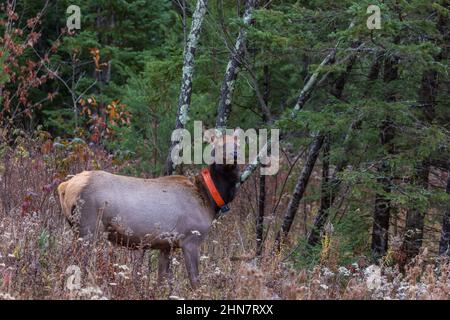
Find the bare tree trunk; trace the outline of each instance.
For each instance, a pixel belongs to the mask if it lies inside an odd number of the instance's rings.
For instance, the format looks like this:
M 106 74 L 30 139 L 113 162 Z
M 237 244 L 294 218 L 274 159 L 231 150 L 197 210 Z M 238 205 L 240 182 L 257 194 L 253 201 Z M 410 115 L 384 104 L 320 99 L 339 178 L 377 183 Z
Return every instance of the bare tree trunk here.
M 308 150 L 307 157 L 304 166 L 301 171 L 300 175 L 298 177 L 292 197 L 290 201 L 284 217 L 281 229 L 277 234 L 275 242 L 276 247 L 279 248 L 281 241 L 281 236 L 285 240 L 290 230 L 300 202 L 306 189 L 310 176 L 312 172 L 322 146 L 324 141 L 324 136 L 320 134 L 314 138 Z
M 336 46 L 325 58 L 318 67 L 314 73 L 310 77 L 300 93 L 298 98 L 296 104 L 293 109 L 295 113 L 296 112 L 302 109 L 305 104 L 309 99 L 319 79 L 318 77 L 320 73 L 324 66 L 328 65 L 334 62 L 336 54 L 337 48 Z
M 377 261 L 383 256 L 385 255 L 388 249 L 388 234 L 391 209 L 391 202 L 389 198 L 392 188 L 392 179 L 387 160 L 383 160 L 381 165 L 378 169 L 378 177 L 377 182 L 380 186 L 382 192 L 378 192 L 375 196 L 374 213 L 372 231 L 372 242 L 371 246 L 373 259 Z M 394 125 L 390 119 L 386 118 L 382 123 L 380 130 L 380 140 L 381 144 L 386 150 L 388 155 L 393 153 L 392 141 L 395 135 L 394 130 Z M 388 83 L 397 79 L 398 77 L 398 57 L 390 57 L 385 59 L 384 68 L 384 82 Z M 390 93 L 386 99 L 391 102 L 395 101 L 394 93 Z
M 319 241 L 320 237 L 320 233 L 323 228 L 328 217 L 328 209 L 331 205 L 332 198 L 331 193 L 329 171 L 329 156 L 330 146 L 329 135 L 325 141 L 323 149 L 322 164 L 322 171 L 321 192 L 320 207 L 318 212 L 314 219 L 313 226 L 307 238 L 307 243 L 312 246 L 316 245 Z
M 269 99 L 270 89 L 269 85 L 270 81 L 270 74 L 269 67 L 268 65 L 264 65 L 263 70 L 263 78 L 264 76 L 263 83 L 264 91 L 263 96 L 263 100 L 264 104 L 261 105 L 262 109 L 263 118 L 263 122 L 266 123 L 270 122 L 271 123 L 273 119 L 272 118 L 271 112 L 268 105 L 269 103 Z
M 376 261 L 385 255 L 388 249 L 388 235 L 390 216 L 390 209 L 391 211 L 390 201 L 383 193 L 377 193 L 375 199 L 375 205 L 372 230 L 372 242 L 371 246 L 373 259 Z M 391 179 L 388 177 L 382 177 L 377 179 L 377 183 L 381 185 L 383 192 L 387 194 L 391 192 Z M 387 172 L 387 164 L 384 162 L 378 172 L 383 175 Z
M 367 97 L 371 91 L 371 88 L 372 82 L 378 79 L 380 73 L 381 65 L 383 59 L 382 54 L 378 52 L 378 53 L 375 54 L 374 62 L 371 66 L 368 76 L 368 86 L 367 86 L 365 91 L 364 96 Z
M 406 218 L 404 239 L 403 246 L 403 252 L 405 252 L 407 261 L 417 255 L 422 245 L 423 238 L 424 224 L 424 219 L 427 211 L 423 211 L 413 208 L 408 210 Z M 429 163 L 424 162 L 417 165 L 415 175 L 413 178 L 413 182 L 417 187 L 421 187 L 428 190 L 428 180 L 430 169 Z
M 256 256 L 261 256 L 263 249 L 263 244 L 264 222 L 265 209 L 266 195 L 266 176 L 260 173 L 259 182 L 259 187 L 258 210 L 258 215 L 256 219 Z
M 238 35 L 234 48 L 232 50 L 221 87 L 220 93 L 220 97 L 217 110 L 219 111 L 216 120 L 216 128 L 226 128 L 231 109 L 231 103 L 237 77 L 238 73 L 242 67 L 245 51 L 246 36 L 247 32 L 244 28 L 241 28 Z M 246 0 L 246 6 L 243 18 L 244 24 L 249 25 L 252 19 L 252 12 L 257 4 L 257 0 Z
M 260 170 L 259 183 L 259 187 L 258 210 L 258 215 L 256 221 L 256 255 L 261 256 L 263 249 L 263 243 L 264 235 L 263 237 L 264 229 L 264 221 L 266 198 L 266 175 L 262 175 Z M 264 88 L 263 99 L 264 105 L 267 109 L 269 100 L 270 88 L 270 80 L 269 67 L 265 64 L 263 68 L 264 80 Z M 268 113 L 263 111 L 263 118 L 264 124 L 271 120 L 270 111 Z
M 201 29 L 207 7 L 208 1 L 206 0 L 198 0 L 192 19 L 191 27 L 187 41 L 184 49 L 183 60 L 182 79 L 178 104 L 178 109 L 175 129 L 181 129 L 186 125 L 188 118 L 188 113 L 191 101 L 192 87 L 192 82 L 194 71 L 194 66 L 195 54 L 200 36 Z M 171 156 L 172 150 L 177 143 L 172 142 L 167 157 L 165 175 L 171 175 L 174 169 L 173 161 Z
M 447 207 L 446 211 L 444 212 L 442 224 L 442 228 L 440 241 L 439 246 L 439 253 L 440 255 L 444 255 L 450 257 L 450 203 Z M 449 170 L 447 180 L 446 193 L 450 195 L 450 172 Z M 449 164 L 450 166 L 450 162 L 449 160 Z
M 346 68 L 345 72 L 342 72 L 337 79 L 331 91 L 331 92 L 337 99 L 341 99 L 343 94 L 344 88 L 352 71 L 355 61 L 356 63 L 357 55 L 355 54 L 350 57 L 348 62 Z

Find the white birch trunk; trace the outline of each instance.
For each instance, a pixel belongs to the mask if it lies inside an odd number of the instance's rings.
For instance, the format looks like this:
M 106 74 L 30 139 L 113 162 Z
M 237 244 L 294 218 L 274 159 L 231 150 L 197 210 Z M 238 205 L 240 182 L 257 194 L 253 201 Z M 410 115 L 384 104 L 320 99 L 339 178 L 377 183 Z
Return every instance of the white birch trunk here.
M 237 77 L 238 74 L 242 66 L 245 52 L 245 45 L 247 32 L 246 32 L 245 27 L 240 29 L 235 45 L 229 59 L 222 84 L 220 94 L 220 99 L 218 105 L 218 114 L 216 120 L 216 128 L 221 129 L 226 128 L 231 108 L 231 103 Z M 247 0 L 243 20 L 245 25 L 250 25 L 252 18 L 252 12 L 257 4 L 257 0 Z
M 198 0 L 194 14 L 193 12 L 191 27 L 184 50 L 183 59 L 182 79 L 178 104 L 178 109 L 175 129 L 179 129 L 184 128 L 188 120 L 188 113 L 191 101 L 192 87 L 192 82 L 194 71 L 194 59 L 200 36 L 201 29 L 206 12 L 208 1 L 206 0 Z M 173 174 L 174 166 L 171 156 L 172 150 L 175 144 L 172 142 L 170 146 L 166 163 L 166 175 Z

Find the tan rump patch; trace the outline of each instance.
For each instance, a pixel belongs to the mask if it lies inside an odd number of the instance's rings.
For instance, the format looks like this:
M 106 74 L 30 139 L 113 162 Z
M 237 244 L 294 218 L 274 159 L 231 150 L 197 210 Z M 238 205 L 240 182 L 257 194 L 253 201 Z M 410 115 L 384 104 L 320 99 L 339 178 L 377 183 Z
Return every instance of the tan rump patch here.
M 88 171 L 84 171 L 81 173 L 76 175 L 72 178 L 66 182 L 62 182 L 58 187 L 58 191 L 61 205 L 63 212 L 65 216 L 70 217 L 72 213 L 72 209 L 76 204 L 84 188 L 88 185 L 91 174 L 92 173 Z

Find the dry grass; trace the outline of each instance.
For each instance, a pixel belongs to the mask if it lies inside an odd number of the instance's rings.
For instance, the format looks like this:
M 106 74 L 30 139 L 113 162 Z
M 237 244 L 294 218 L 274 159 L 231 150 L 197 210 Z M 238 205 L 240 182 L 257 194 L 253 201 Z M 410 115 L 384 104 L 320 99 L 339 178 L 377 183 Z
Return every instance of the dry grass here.
M 55 190 L 56 186 L 68 174 L 73 174 L 85 169 L 101 168 L 115 173 L 121 169 L 105 152 L 92 150 L 82 144 L 72 144 L 55 148 L 46 143 L 46 137 L 34 141 L 24 140 L 14 149 L 3 149 L 0 162 L 0 299 L 177 299 L 181 298 L 202 299 L 448 299 L 450 292 L 450 265 L 432 260 L 425 250 L 403 274 L 394 267 L 369 267 L 363 263 L 340 267 L 329 252 L 322 252 L 322 262 L 311 270 L 294 267 L 292 261 L 284 258 L 293 248 L 288 244 L 280 254 L 272 254 L 273 236 L 269 233 L 266 240 L 264 253 L 260 261 L 254 258 L 255 247 L 254 234 L 254 210 L 251 206 L 250 196 L 255 199 L 253 181 L 249 182 L 233 205 L 233 213 L 216 222 L 202 248 L 201 265 L 201 287 L 194 292 L 189 288 L 181 252 L 175 252 L 172 262 L 173 279 L 161 287 L 156 284 L 157 251 L 133 251 L 113 246 L 100 234 L 96 242 L 88 242 L 76 238 L 60 213 Z M 301 234 L 302 222 L 298 221 L 293 234 Z M 276 224 L 279 217 L 270 217 L 266 220 L 270 225 Z M 76 275 L 80 269 L 80 284 L 78 287 Z M 275 201 L 275 195 L 269 193 L 269 201 Z M 278 180 L 269 183 L 281 184 L 281 175 Z M 291 239 L 291 243 L 296 244 L 298 239 Z M 287 201 L 282 201 L 281 210 Z

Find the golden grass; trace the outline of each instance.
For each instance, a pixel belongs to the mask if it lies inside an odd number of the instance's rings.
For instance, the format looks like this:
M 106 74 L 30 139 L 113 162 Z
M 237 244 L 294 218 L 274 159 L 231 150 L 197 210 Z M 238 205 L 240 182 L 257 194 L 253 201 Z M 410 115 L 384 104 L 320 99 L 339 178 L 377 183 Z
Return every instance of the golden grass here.
M 249 181 L 233 204 L 232 212 L 215 223 L 202 247 L 201 256 L 201 287 L 196 291 L 191 290 L 188 283 L 181 252 L 175 252 L 172 259 L 173 279 L 162 285 L 157 285 L 157 251 L 133 251 L 111 245 L 101 233 L 95 241 L 88 242 L 75 237 L 61 213 L 55 189 L 66 174 L 73 174 L 85 169 L 101 168 L 116 173 L 121 167 L 113 163 L 106 153 L 83 146 L 67 146 L 62 150 L 42 150 L 38 143 L 24 141 L 16 149 L 4 149 L 0 162 L 0 299 L 448 299 L 450 292 L 450 265 L 429 259 L 426 249 L 403 274 L 395 267 L 384 266 L 380 268 L 356 263 L 349 266 L 339 266 L 333 254 L 333 241 L 323 248 L 321 263 L 311 269 L 301 269 L 294 267 L 293 260 L 284 258 L 290 253 L 304 229 L 303 222 L 299 220 L 291 234 L 295 235 L 279 254 L 273 252 L 273 231 L 268 234 L 263 255 L 260 259 L 255 259 L 255 225 L 254 210 L 249 199 L 255 198 L 253 181 Z M 276 225 L 281 217 L 279 213 L 274 217 L 270 217 L 265 221 L 271 226 Z M 286 204 L 285 198 L 276 212 L 281 212 Z M 271 204 L 275 202 L 275 195 L 269 192 Z

